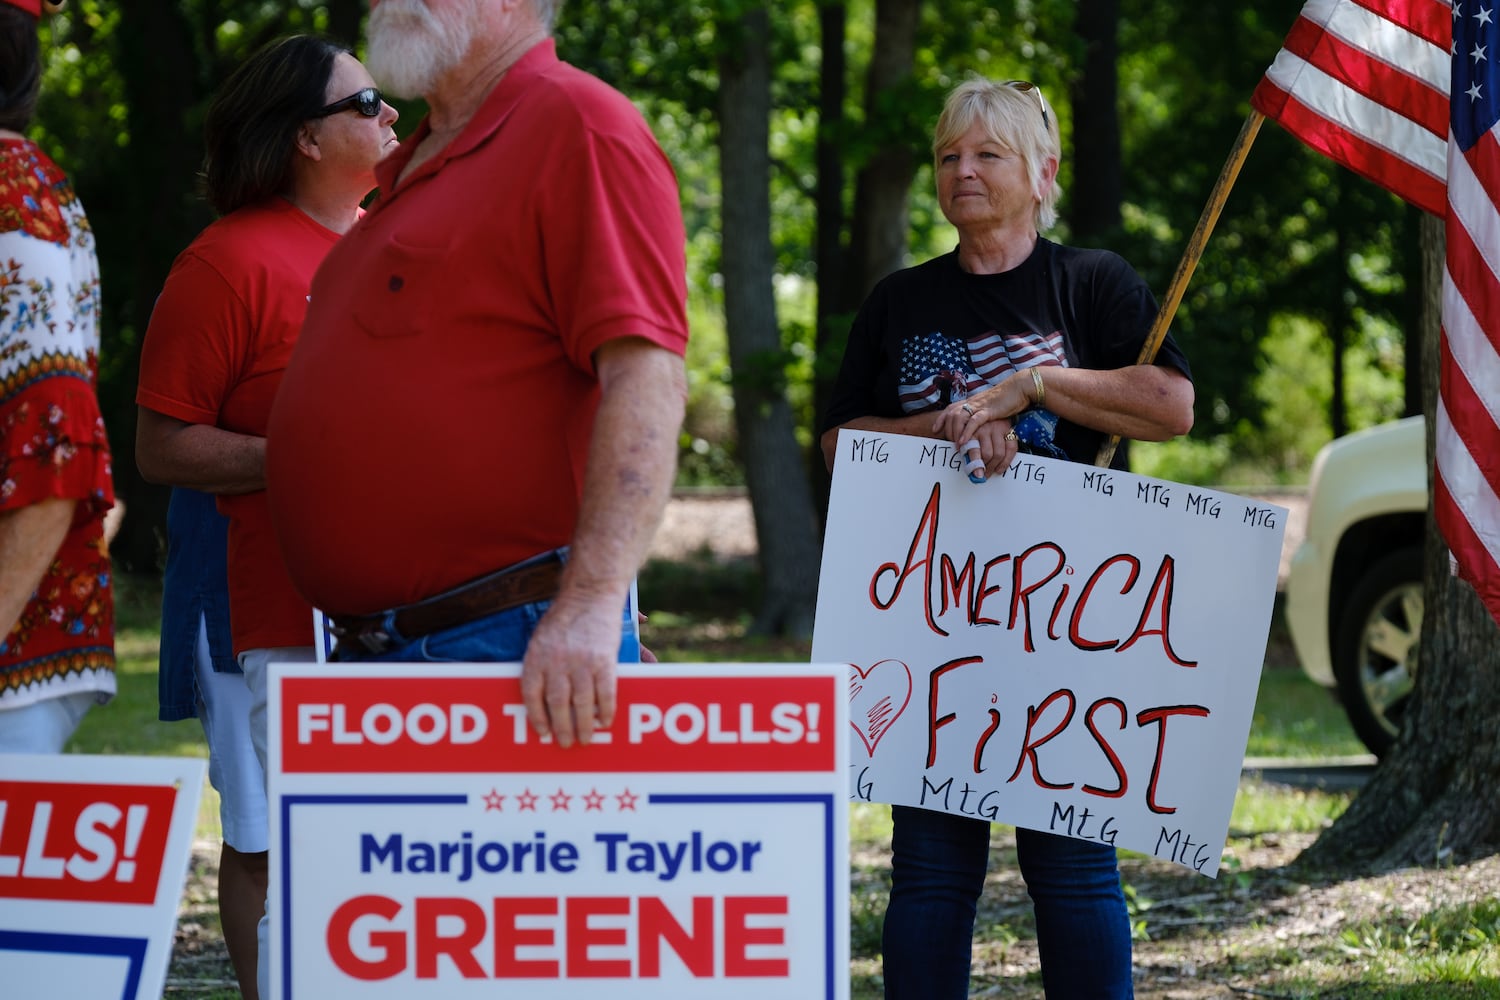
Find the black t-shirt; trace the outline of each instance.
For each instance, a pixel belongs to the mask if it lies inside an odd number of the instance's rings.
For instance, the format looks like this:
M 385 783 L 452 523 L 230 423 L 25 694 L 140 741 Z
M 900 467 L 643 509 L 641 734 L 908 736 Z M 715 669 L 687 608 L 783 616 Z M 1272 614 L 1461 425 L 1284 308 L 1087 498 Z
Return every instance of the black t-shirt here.
M 899 417 L 938 409 L 1032 365 L 1059 365 L 1089 369 L 1115 369 L 1134 365 L 1159 309 L 1147 285 L 1123 258 L 1109 251 L 1068 247 L 1039 238 L 1033 253 L 1021 266 L 998 274 L 969 274 L 959 267 L 956 251 L 885 277 L 872 291 L 856 316 L 821 431 L 863 416 Z M 1108 435 L 1034 410 L 1018 430 L 1033 450 L 1089 464 Z M 1154 361 L 1191 377 L 1187 359 L 1169 334 Z M 1124 448 L 1116 454 L 1115 468 L 1124 468 Z

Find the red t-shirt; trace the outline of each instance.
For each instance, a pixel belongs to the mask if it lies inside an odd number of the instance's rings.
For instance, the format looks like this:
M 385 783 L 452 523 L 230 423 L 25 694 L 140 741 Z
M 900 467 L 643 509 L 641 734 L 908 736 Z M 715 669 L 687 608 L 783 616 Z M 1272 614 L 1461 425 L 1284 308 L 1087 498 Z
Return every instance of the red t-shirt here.
M 272 403 L 303 324 L 313 274 L 339 236 L 279 197 L 234 211 L 211 225 L 176 259 L 154 309 L 143 347 L 136 400 L 139 405 L 189 423 L 206 424 L 248 435 L 265 436 Z M 293 588 L 272 531 L 266 491 L 218 497 L 219 508 L 229 518 L 228 559 L 231 622 L 235 654 L 248 649 L 312 645 L 312 610 Z
M 681 355 L 687 345 L 684 232 L 673 170 L 639 114 L 619 92 L 557 59 L 551 40 L 538 44 L 510 68 L 463 133 L 394 187 L 393 180 L 427 132 L 426 124 L 376 171 L 383 197 L 330 254 L 315 279 L 306 327 L 273 410 L 267 451 L 273 517 L 291 575 L 303 595 L 330 613 L 364 613 L 426 598 L 451 586 L 572 540 L 598 393 L 591 355 L 610 339 L 637 335 Z

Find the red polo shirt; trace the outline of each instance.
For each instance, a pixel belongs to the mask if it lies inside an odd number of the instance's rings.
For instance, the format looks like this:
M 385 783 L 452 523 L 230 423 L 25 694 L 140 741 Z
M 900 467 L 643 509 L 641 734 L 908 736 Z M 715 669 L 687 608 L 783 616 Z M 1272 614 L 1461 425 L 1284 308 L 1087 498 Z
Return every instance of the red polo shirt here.
M 136 401 L 140 405 L 188 423 L 211 425 L 248 435 L 265 436 L 271 405 L 301 329 L 313 273 L 339 236 L 280 197 L 236 210 L 211 225 L 176 259 L 154 308 L 142 350 Z M 219 508 L 228 518 L 228 567 L 233 645 L 236 655 L 250 649 L 312 645 L 312 610 L 293 588 L 274 538 L 265 490 L 217 497 Z
M 364 613 L 417 600 L 572 540 L 598 393 L 591 355 L 610 339 L 638 336 L 681 355 L 687 344 L 684 232 L 673 170 L 641 117 L 621 93 L 557 59 L 550 39 L 534 47 L 506 73 L 462 134 L 395 186 L 394 180 L 428 131 L 427 122 L 378 170 L 382 198 L 327 257 L 314 280 L 306 324 L 272 410 L 268 442 L 268 476 L 272 515 L 292 579 L 304 596 L 329 613 Z

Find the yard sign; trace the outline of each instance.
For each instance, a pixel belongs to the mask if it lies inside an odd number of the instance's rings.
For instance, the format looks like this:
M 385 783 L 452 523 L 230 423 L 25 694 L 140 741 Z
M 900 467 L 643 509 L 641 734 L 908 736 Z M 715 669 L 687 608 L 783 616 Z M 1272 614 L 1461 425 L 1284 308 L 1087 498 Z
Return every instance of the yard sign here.
M 761 1000 L 765 997 L 846 998 L 848 989 L 847 721 L 844 693 L 846 665 L 622 665 L 615 724 L 591 746 L 560 749 L 528 729 L 519 693 L 519 665 L 307 664 L 275 667 L 271 681 L 272 997 L 280 1000 L 490 998 L 500 992 L 533 998 Z
M 205 762 L 199 759 L 77 755 L 0 755 L 0 996 L 13 1000 L 153 1000 L 163 993 L 205 772 Z
M 1253 712 L 1272 609 L 1286 510 L 1221 492 L 1023 454 L 989 482 L 971 484 L 950 444 L 923 438 L 845 431 L 839 437 L 820 581 L 813 659 L 848 662 L 852 798 L 930 808 L 1134 849 L 1216 875 Z

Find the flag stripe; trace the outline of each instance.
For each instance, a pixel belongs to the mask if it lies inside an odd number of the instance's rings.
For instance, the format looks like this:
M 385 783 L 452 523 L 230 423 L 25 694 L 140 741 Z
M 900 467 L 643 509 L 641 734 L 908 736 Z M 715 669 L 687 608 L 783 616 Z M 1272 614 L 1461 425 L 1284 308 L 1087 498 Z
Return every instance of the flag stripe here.
M 1392 71 L 1424 84 L 1438 95 L 1441 104 L 1435 109 L 1435 120 L 1442 124 L 1447 118 L 1446 96 L 1450 77 L 1448 10 L 1446 5 L 1426 0 L 1420 5 L 1407 5 L 1414 8 L 1438 10 L 1443 16 L 1441 39 L 1436 41 L 1406 23 L 1397 23 L 1366 6 L 1342 0 L 1319 0 L 1303 10 L 1284 47 L 1293 49 L 1305 57 L 1315 48 L 1318 37 L 1326 32 L 1331 49 L 1326 56 L 1341 55 L 1356 68 L 1350 71 L 1351 81 L 1364 79 L 1383 70 Z M 1361 87 L 1361 92 L 1378 100 L 1385 99 L 1378 89 Z M 1341 72 L 1319 63 L 1322 68 L 1336 76 Z M 1329 58 L 1330 65 L 1337 66 L 1338 62 Z
M 1265 100 L 1255 102 L 1258 110 L 1279 123 L 1303 143 L 1344 166 L 1392 191 L 1421 209 L 1440 216 L 1445 212 L 1445 190 L 1440 166 L 1435 168 L 1419 166 L 1347 129 L 1281 91 L 1275 91 L 1285 102 L 1276 110 Z M 1440 143 L 1435 150 L 1441 156 L 1444 147 Z
M 1459 565 L 1459 575 L 1471 585 L 1488 608 L 1500 605 L 1500 568 L 1497 564 L 1493 549 L 1488 549 L 1473 529 L 1473 522 L 1465 512 L 1456 505 L 1451 491 L 1443 479 L 1439 476 L 1434 483 L 1434 506 L 1435 516 L 1444 536 L 1453 551 L 1464 550 L 1481 554 L 1475 559 Z
M 1493 615 L 1500 617 L 1500 541 L 1495 528 L 1500 522 L 1500 499 L 1483 484 L 1483 479 L 1464 460 L 1471 456 L 1459 447 L 1457 454 L 1447 454 L 1448 461 L 1441 463 L 1434 481 L 1434 514 L 1442 535 L 1456 557 L 1460 576 L 1470 584 Z M 1437 410 L 1435 427 L 1439 458 L 1444 458 L 1445 444 L 1458 442 L 1459 438 L 1449 422 L 1446 408 L 1440 403 Z
M 1500 349 L 1500 329 L 1485 326 L 1477 317 L 1500 317 L 1500 281 L 1497 277 L 1494 262 L 1487 260 L 1481 247 L 1500 247 L 1500 217 L 1492 210 L 1473 212 L 1474 202 L 1454 199 L 1446 226 L 1448 283 L 1444 287 L 1443 316 L 1445 329 L 1468 340 L 1487 341 L 1489 354 Z M 1500 381 L 1491 380 L 1480 383 L 1500 387 Z
M 1252 96 L 1252 106 L 1309 146 L 1429 212 L 1440 215 L 1446 210 L 1443 193 L 1448 127 L 1449 5 L 1441 0 L 1309 0 L 1283 46 Z
M 1369 142 L 1416 164 L 1435 176 L 1441 176 L 1445 167 L 1447 126 L 1446 116 L 1437 120 L 1437 131 L 1355 91 L 1294 54 L 1282 49 L 1265 78 L 1274 86 L 1285 80 L 1290 84 L 1282 87 L 1291 101 L 1299 102 L 1327 122 L 1354 133 Z
M 1460 183 L 1466 186 L 1461 199 L 1465 201 L 1487 202 L 1492 210 L 1500 211 L 1500 154 L 1500 145 L 1494 132 L 1488 132 L 1481 136 L 1475 146 L 1464 154 L 1462 165 L 1454 164 L 1450 167 L 1450 186 Z M 1493 238 L 1494 232 L 1493 227 L 1483 244 L 1492 248 L 1499 246 Z M 1452 177 L 1455 167 L 1462 171 L 1458 178 Z
M 1446 51 L 1451 41 L 1451 8 L 1448 0 L 1357 0 L 1360 6 L 1380 17 L 1390 20 L 1425 41 Z M 1318 6 L 1326 6 L 1338 0 L 1318 0 Z
M 1463 369 L 1462 364 L 1447 348 L 1459 338 L 1445 336 L 1440 357 L 1440 374 L 1445 388 L 1441 400 L 1446 423 L 1453 433 L 1437 437 L 1438 466 L 1451 486 L 1455 479 L 1466 488 L 1454 491 L 1461 495 L 1477 492 L 1493 499 L 1500 490 L 1500 455 L 1492 452 L 1470 450 L 1467 441 L 1481 440 L 1494 429 L 1494 417 L 1475 388 L 1478 383 L 1471 380 L 1472 371 Z M 1491 532 L 1500 538 L 1500 520 L 1496 520 Z M 1493 552 L 1500 556 L 1500 545 Z

